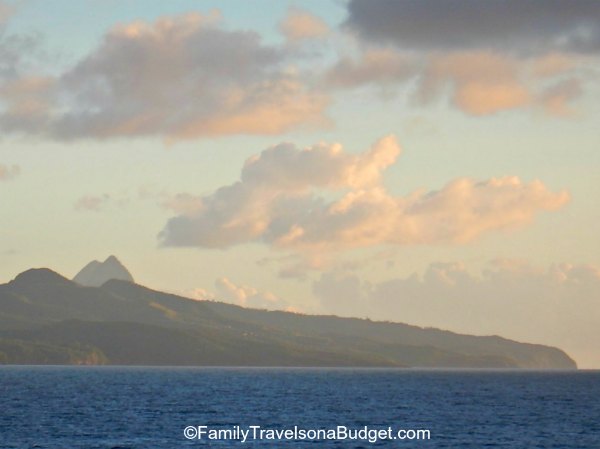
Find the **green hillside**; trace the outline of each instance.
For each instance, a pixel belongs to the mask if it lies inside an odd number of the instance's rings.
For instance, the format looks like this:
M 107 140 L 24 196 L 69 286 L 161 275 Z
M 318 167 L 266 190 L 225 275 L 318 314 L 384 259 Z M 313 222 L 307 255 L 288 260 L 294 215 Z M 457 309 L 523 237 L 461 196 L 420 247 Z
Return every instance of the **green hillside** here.
M 519 343 L 495 336 L 481 337 L 462 335 L 435 329 L 425 329 L 404 324 L 325 316 L 317 316 L 249 309 L 218 302 L 194 300 L 151 290 L 126 281 L 110 280 L 100 287 L 83 287 L 47 269 L 38 269 L 24 272 L 8 284 L 0 285 L 0 363 L 161 365 L 236 366 L 369 366 L 564 369 L 576 368 L 574 362 L 561 350 L 547 346 Z

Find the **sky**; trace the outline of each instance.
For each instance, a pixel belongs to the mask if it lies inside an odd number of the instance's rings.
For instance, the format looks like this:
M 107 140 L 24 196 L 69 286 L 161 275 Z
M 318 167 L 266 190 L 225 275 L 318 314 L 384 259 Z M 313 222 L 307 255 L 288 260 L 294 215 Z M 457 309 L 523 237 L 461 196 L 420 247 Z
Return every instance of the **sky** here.
M 0 282 L 7 282 L 26 269 L 46 266 L 70 278 L 91 260 L 117 255 L 141 285 L 198 299 L 215 299 L 250 307 L 365 317 L 558 346 L 585 368 L 600 368 L 600 206 L 600 83 L 600 3 L 592 0 L 495 0 L 419 1 L 196 1 L 2 0 L 0 12 Z

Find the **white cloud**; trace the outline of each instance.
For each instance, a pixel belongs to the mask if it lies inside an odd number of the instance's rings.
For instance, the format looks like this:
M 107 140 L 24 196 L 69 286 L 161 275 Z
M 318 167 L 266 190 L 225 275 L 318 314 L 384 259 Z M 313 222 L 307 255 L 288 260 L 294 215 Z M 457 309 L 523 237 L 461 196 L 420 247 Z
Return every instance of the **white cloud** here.
M 462 243 L 470 241 L 490 231 L 512 229 L 528 224 L 539 211 L 559 209 L 569 200 L 567 192 L 552 193 L 539 180 L 527 183 L 516 177 L 493 178 L 483 182 L 460 177 L 437 191 L 418 191 L 406 196 L 394 196 L 385 189 L 381 181 L 383 171 L 394 163 L 401 150 L 393 135 L 378 140 L 367 152 L 355 155 L 345 153 L 340 144 L 318 144 L 302 150 L 291 144 L 280 144 L 248 159 L 243 167 L 240 181 L 220 188 L 211 194 L 200 197 L 183 212 L 169 221 L 161 234 L 162 243 L 169 246 L 190 246 L 220 248 L 253 241 L 260 241 L 276 247 L 302 252 L 320 253 L 383 244 L 405 245 Z

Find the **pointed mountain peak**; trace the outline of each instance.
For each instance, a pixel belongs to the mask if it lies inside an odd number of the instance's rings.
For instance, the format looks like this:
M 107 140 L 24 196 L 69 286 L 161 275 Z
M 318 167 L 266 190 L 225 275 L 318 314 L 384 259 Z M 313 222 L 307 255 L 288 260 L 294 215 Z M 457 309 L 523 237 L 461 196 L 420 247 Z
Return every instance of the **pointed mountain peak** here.
M 112 279 L 122 280 L 134 283 L 134 280 L 127 268 L 113 255 L 111 255 L 103 262 L 93 261 L 87 264 L 72 280 L 80 285 L 98 287 L 102 285 L 106 282 Z
M 116 256 L 112 255 L 110 255 L 104 262 L 105 264 L 109 263 L 110 264 L 117 264 L 122 266 L 121 262 L 118 260 Z

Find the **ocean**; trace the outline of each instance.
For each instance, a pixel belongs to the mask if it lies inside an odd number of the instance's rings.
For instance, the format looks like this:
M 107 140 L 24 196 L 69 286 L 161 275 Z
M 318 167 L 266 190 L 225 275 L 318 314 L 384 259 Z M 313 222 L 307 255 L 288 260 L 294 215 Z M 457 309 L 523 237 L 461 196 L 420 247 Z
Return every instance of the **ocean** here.
M 555 372 L 460 370 L 357 369 L 148 368 L 144 367 L 34 367 L 0 366 L 0 449 L 44 448 L 59 449 L 127 448 L 170 449 L 183 447 L 252 448 L 475 448 L 545 449 L 600 448 L 600 371 Z

